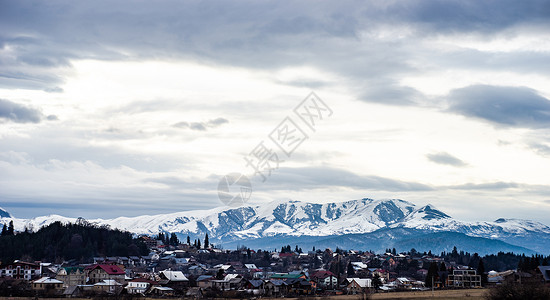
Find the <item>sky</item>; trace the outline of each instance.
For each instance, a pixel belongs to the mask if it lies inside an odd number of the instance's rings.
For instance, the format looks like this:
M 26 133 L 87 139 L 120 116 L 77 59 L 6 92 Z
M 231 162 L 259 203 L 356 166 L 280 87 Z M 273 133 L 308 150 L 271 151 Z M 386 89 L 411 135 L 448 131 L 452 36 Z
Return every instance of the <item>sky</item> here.
M 490 221 L 501 217 L 531 219 L 550 225 L 550 2 L 544 1 L 112 1 L 0 1 L 0 206 L 21 219 L 57 213 L 69 217 L 108 218 L 221 207 L 218 186 L 226 174 L 244 174 L 253 187 L 248 204 L 293 200 L 321 203 L 364 198 L 400 198 L 420 205 L 430 204 L 458 219 L 468 221 Z

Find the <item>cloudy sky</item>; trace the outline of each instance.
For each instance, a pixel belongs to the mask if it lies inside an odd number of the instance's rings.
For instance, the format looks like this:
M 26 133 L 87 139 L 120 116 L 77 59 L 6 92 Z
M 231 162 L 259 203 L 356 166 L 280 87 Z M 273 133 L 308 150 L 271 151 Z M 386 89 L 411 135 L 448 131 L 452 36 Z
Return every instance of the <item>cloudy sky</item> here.
M 319 202 L 369 198 L 399 198 L 421 205 L 430 203 L 461 220 L 493 220 L 500 217 L 533 219 L 550 225 L 550 7 L 549 1 L 217 1 L 118 1 L 0 1 L 0 206 L 21 218 L 55 213 L 67 216 L 93 218 L 163 213 L 221 206 L 217 190 L 220 177 L 233 172 L 248 174 L 254 189 L 249 203 L 288 199 Z M 287 156 L 272 138 L 285 120 L 291 120 L 307 137 Z M 312 91 L 325 103 L 312 129 L 294 111 Z M 244 158 L 257 158 L 259 146 L 264 146 L 271 158 L 263 163 L 266 182 Z

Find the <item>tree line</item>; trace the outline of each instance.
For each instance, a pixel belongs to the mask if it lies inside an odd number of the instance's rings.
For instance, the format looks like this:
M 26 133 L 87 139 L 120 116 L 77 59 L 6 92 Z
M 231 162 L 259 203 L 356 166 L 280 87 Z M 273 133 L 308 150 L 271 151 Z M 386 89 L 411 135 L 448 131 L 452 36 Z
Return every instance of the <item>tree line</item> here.
M 0 237 L 0 261 L 5 264 L 17 259 L 32 261 L 41 260 L 45 261 L 58 262 L 65 260 L 75 260 L 79 262 L 90 262 L 94 256 L 117 256 L 148 255 L 148 250 L 144 241 L 134 237 L 131 233 L 111 228 L 107 226 L 100 226 L 90 223 L 80 218 L 76 224 L 64 224 L 60 222 L 55 222 L 34 232 L 28 230 L 18 233 L 12 233 L 9 228 Z M 9 224 L 8 228 L 13 227 Z

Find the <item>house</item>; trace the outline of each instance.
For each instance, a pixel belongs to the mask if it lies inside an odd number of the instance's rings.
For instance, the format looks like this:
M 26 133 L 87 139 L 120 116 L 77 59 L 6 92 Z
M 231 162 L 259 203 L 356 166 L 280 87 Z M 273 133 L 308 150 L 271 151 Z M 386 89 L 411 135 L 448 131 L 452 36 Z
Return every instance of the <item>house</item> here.
M 200 265 L 194 265 L 190 267 L 189 267 L 188 271 L 190 275 L 199 276 L 204 274 L 208 271 L 207 270 L 204 266 Z
M 102 282 L 105 280 L 114 280 L 120 283 L 125 283 L 125 272 L 119 266 L 112 264 L 97 264 L 86 267 L 85 270 L 90 284 L 94 284 Z
M 277 279 L 272 279 L 264 283 L 264 292 L 266 296 L 276 297 L 277 296 L 286 295 L 287 287 L 287 286 L 283 280 Z
M 311 275 L 312 280 L 316 282 L 319 287 L 333 289 L 338 287 L 338 280 L 337 276 L 333 273 L 329 271 L 323 270 L 321 270 L 316 272 Z
M 242 276 L 238 274 L 227 274 L 224 278 L 223 280 L 212 280 L 210 281 L 212 288 L 214 288 L 223 291 L 231 290 L 235 290 L 240 288 L 242 284 Z
M 542 278 L 547 285 L 550 284 L 550 266 L 539 266 L 538 269 L 538 273 L 539 271 L 542 276 Z
M 68 287 L 64 290 L 62 295 L 67 298 L 75 298 L 82 297 L 84 296 L 84 292 L 82 288 L 82 284 L 81 286 L 70 286 Z
M 99 293 L 119 294 L 122 290 L 122 284 L 113 279 L 106 279 L 96 283 L 93 286 L 93 288 L 94 292 Z
M 66 288 L 72 286 L 82 285 L 86 283 L 86 276 L 84 268 L 80 267 L 63 267 L 57 272 L 56 279 L 63 281 L 63 287 Z
M 210 281 L 216 278 L 213 277 L 215 276 L 207 275 L 200 275 L 196 280 L 197 286 L 203 289 L 205 289 L 211 287 L 211 285 Z
M 144 294 L 148 291 L 149 291 L 151 287 L 159 285 L 159 283 L 158 282 L 143 278 L 136 278 L 129 281 L 128 282 L 127 286 L 125 287 L 129 295 L 130 294 Z
M 41 274 L 40 277 L 46 277 L 55 278 L 59 269 L 59 266 L 51 263 L 40 263 Z
M 244 287 L 246 290 L 255 295 L 262 295 L 264 292 L 264 281 L 262 280 L 248 280 Z
M 372 287 L 372 280 L 370 279 L 358 278 L 346 278 L 347 282 L 346 289 L 349 295 L 350 294 L 356 294 L 365 293 L 368 289 Z
M 299 278 L 295 279 L 289 279 L 284 282 L 287 286 L 287 292 L 296 295 L 309 295 L 313 294 L 313 287 L 312 283 L 308 280 L 302 278 Z
M 159 276 L 161 280 L 159 282 L 162 286 L 169 287 L 176 291 L 180 291 L 180 293 L 184 289 L 189 286 L 189 281 L 187 277 L 180 271 L 178 271 L 164 270 L 159 273 Z
M 12 262 L 14 263 L 0 265 L 0 277 L 11 277 L 14 279 L 22 279 L 28 281 L 35 279 L 41 278 L 41 266 L 38 264 L 26 262 L 18 261 Z
M 216 270 L 223 269 L 224 273 L 231 273 L 236 272 L 235 268 L 232 265 L 228 264 L 218 264 L 220 265 L 215 265 L 213 268 Z
M 150 294 L 158 296 L 174 296 L 175 292 L 173 288 L 167 287 L 159 286 L 155 286 L 151 288 Z
M 272 274 L 270 278 L 273 279 L 277 279 L 285 281 L 289 279 L 305 279 L 308 277 L 302 272 L 298 273 L 278 273 Z
M 48 277 L 43 277 L 39 279 L 32 282 L 32 290 L 37 291 L 45 293 L 49 295 L 58 295 L 63 293 L 63 282 L 59 280 L 50 278 Z
M 452 274 L 449 274 L 447 280 L 447 286 L 457 288 L 472 288 L 481 287 L 481 275 L 477 275 L 477 270 L 461 270 L 455 269 Z

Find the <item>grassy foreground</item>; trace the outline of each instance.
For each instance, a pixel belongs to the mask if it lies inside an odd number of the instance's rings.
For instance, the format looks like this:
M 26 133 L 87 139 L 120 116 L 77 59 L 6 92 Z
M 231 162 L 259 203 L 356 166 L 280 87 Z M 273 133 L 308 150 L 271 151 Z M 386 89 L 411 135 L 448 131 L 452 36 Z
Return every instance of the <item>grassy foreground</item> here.
M 370 299 L 374 300 L 379 299 L 391 300 L 392 299 L 406 299 L 410 300 L 423 299 L 441 299 L 452 300 L 465 299 L 478 300 L 485 299 L 484 296 L 488 290 L 486 289 L 463 289 L 459 290 L 437 290 L 432 293 L 431 291 L 405 292 L 399 292 L 377 293 L 371 295 Z M 271 299 L 276 300 L 287 299 L 285 300 L 314 299 L 349 300 L 359 300 L 364 299 L 359 295 L 342 295 L 340 296 L 296 298 L 259 298 L 265 300 Z M 0 300 L 35 300 L 35 297 L 0 297 Z M 64 298 L 38 298 L 42 300 L 59 300 Z M 88 298 L 72 298 L 72 300 L 91 300 Z M 158 300 L 158 298 L 137 298 L 144 300 Z M 115 296 L 109 299 L 117 299 Z
M 371 299 L 438 299 L 448 299 L 452 300 L 457 299 L 479 299 L 479 300 L 483 299 L 488 289 L 461 289 L 457 290 L 437 290 L 433 292 L 433 296 L 431 291 L 407 292 L 401 292 L 379 293 L 372 295 Z

